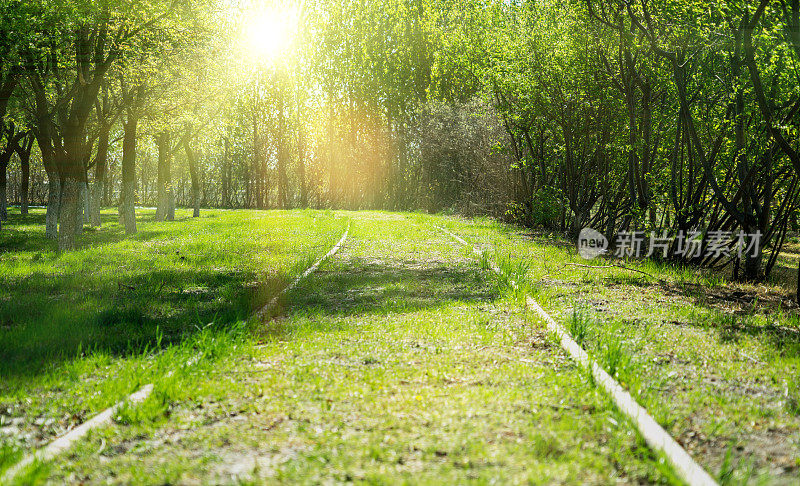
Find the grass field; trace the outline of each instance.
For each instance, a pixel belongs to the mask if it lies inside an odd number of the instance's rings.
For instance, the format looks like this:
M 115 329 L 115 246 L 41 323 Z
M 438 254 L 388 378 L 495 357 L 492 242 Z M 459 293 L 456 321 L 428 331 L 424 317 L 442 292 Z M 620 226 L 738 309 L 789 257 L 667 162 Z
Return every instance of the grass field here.
M 546 234 L 533 235 L 487 220 L 450 222 L 447 226 L 484 250 L 504 269 L 515 276 L 552 316 L 580 340 L 587 351 L 634 394 L 641 404 L 708 470 L 718 474 L 722 483 L 795 484 L 800 480 L 800 331 L 797 309 L 786 289 L 773 285 L 744 285 L 727 282 L 720 275 L 694 268 L 679 268 L 650 261 L 630 261 L 625 264 L 648 275 L 619 268 L 584 268 L 587 263 L 605 267 L 605 261 L 587 262 L 578 257 L 574 247 Z
M 43 212 L 24 218 L 12 213 L 11 220 L 0 235 L 0 305 L 0 425 L 5 443 L 0 451 L 0 470 L 16 461 L 22 451 L 41 445 L 129 394 L 145 383 L 154 382 L 161 409 L 192 392 L 193 380 L 180 370 L 197 355 L 205 357 L 195 367 L 202 369 L 217 355 L 230 353 L 246 333 L 248 316 L 288 281 L 330 248 L 347 225 L 346 219 L 327 212 L 208 211 L 197 221 L 180 211 L 175 222 L 153 223 L 151 212 L 142 211 L 140 232 L 128 240 L 110 212 L 104 214 L 105 226 L 100 231 L 86 231 L 83 250 L 58 255 L 54 243 L 43 238 Z M 161 378 L 172 370 L 179 370 L 168 380 Z
M 521 303 L 521 296 L 486 268 L 486 263 L 433 227 L 442 224 L 477 245 L 523 286 L 711 472 L 724 483 L 792 484 L 800 479 L 797 312 L 777 302 L 778 288 L 733 286 L 714 275 L 644 263 L 628 263 L 656 278 L 619 269 L 587 269 L 566 264 L 583 263 L 564 242 L 488 221 L 378 212 L 259 211 L 205 211 L 203 218 L 157 223 L 144 211 L 138 236 L 126 240 L 110 211 L 103 229 L 86 233 L 82 251 L 59 255 L 43 236 L 41 213 L 23 220 L 16 213 L 0 235 L 0 354 L 0 472 L 33 449 L 149 382 L 156 390 L 143 404 L 119 411 L 113 425 L 94 432 L 51 464 L 36 465 L 19 478 L 20 483 L 152 484 L 369 482 L 374 483 L 532 483 L 541 484 L 676 483 L 673 473 L 660 457 L 654 455 L 583 370 L 577 369 Z M 251 313 L 338 241 L 349 221 L 351 235 L 340 252 L 284 297 L 282 305 L 266 323 L 248 319 Z

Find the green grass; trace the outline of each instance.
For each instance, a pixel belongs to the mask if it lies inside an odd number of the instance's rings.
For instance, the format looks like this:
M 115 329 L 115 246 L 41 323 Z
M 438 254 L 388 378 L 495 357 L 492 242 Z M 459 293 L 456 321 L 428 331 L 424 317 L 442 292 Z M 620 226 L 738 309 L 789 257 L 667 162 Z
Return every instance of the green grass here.
M 124 238 L 112 212 L 105 212 L 106 227 L 98 231 L 87 231 L 81 251 L 62 254 L 56 252 L 53 242 L 44 239 L 42 233 L 43 213 L 38 212 L 18 222 L 13 218 L 0 235 L 0 285 L 4 289 L 0 317 L 4 331 L 0 339 L 0 376 L 39 372 L 45 366 L 80 353 L 100 351 L 115 355 L 135 353 L 153 344 L 157 334 L 165 345 L 182 340 L 185 334 L 211 322 L 234 322 L 245 319 L 292 275 L 325 250 L 343 229 L 343 223 L 323 213 L 275 213 L 207 211 L 202 219 L 187 218 L 187 212 L 179 212 L 177 222 L 140 224 L 140 232 L 131 239 Z M 145 210 L 139 218 L 146 221 L 153 216 Z
M 573 245 L 551 235 L 523 235 L 518 229 L 487 220 L 454 220 L 445 226 L 479 247 L 488 248 L 500 259 L 518 258 L 521 262 L 533 262 L 523 278 L 542 307 L 580 338 L 589 353 L 631 391 L 633 395 L 706 469 L 728 483 L 786 484 L 800 481 L 800 419 L 793 410 L 800 359 L 800 330 L 797 310 L 790 302 L 792 289 L 769 285 L 746 285 L 731 283 L 720 274 L 691 267 L 635 260 L 625 263 L 652 276 L 616 268 L 584 268 L 572 264 L 605 264 L 585 261 L 577 256 Z
M 788 412 L 796 416 L 800 416 L 800 378 L 798 375 L 787 377 L 786 394 L 786 405 Z
M 16 213 L 0 235 L 0 283 L 9 293 L 0 294 L 2 381 L 0 391 L 0 472 L 34 448 L 149 382 L 156 388 L 144 403 L 119 409 L 113 427 L 99 429 L 54 462 L 31 469 L 21 483 L 113 483 L 117 484 L 366 482 L 373 483 L 668 483 L 678 482 L 662 457 L 653 454 L 583 370 L 577 368 L 522 305 L 522 295 L 531 294 L 702 464 L 725 484 L 792 483 L 800 477 L 800 421 L 796 409 L 800 343 L 796 311 L 776 304 L 777 288 L 734 285 L 713 273 L 649 262 L 627 262 L 650 276 L 615 268 L 582 268 L 572 246 L 550 234 L 531 238 L 492 220 L 377 212 L 259 211 L 208 211 L 197 221 L 182 213 L 175 223 L 155 223 L 146 211 L 140 218 L 140 235 L 126 239 L 109 211 L 103 228 L 83 235 L 81 251 L 59 255 L 42 234 L 42 213 L 23 219 Z M 260 324 L 247 316 L 336 242 L 350 220 L 352 234 L 340 253 L 282 299 L 271 320 Z M 485 251 L 482 259 L 432 227 L 442 224 Z M 488 264 L 499 266 L 507 277 L 495 277 Z
M 231 354 L 252 340 L 248 322 L 251 312 L 263 304 L 312 260 L 327 252 L 345 229 L 347 221 L 328 212 L 205 211 L 203 218 L 193 219 L 180 210 L 176 222 L 153 223 L 151 211 L 140 212 L 139 234 L 125 239 L 112 211 L 103 211 L 104 228 L 85 232 L 81 250 L 59 255 L 53 242 L 43 238 L 43 213 L 39 210 L 26 218 L 13 213 L 0 234 L 0 313 L 0 419 L 6 427 L 0 437 L 0 472 L 18 459 L 20 451 L 39 446 L 150 382 L 156 385 L 152 396 L 143 406 L 121 410 L 119 420 L 124 423 L 164 416 L 171 404 L 190 396 L 195 385 L 191 370 L 205 369 L 221 356 Z
M 416 224 L 422 216 L 374 212 L 337 213 L 328 225 L 333 230 L 352 218 L 351 236 L 340 253 L 285 297 L 283 310 L 266 324 L 251 322 L 234 326 L 219 319 L 171 344 L 157 343 L 124 356 L 98 352 L 56 364 L 61 380 L 19 375 L 20 398 L 29 399 L 35 383 L 73 387 L 61 371 L 73 366 L 74 383 L 81 383 L 85 399 L 119 373 L 130 392 L 139 383 L 153 381 L 157 388 L 144 404 L 119 410 L 115 427 L 99 429 L 46 469 L 46 481 L 131 484 L 234 483 L 238 484 L 347 482 L 437 484 L 445 482 L 466 483 L 669 483 L 671 471 L 651 453 L 600 392 L 548 338 L 545 331 L 528 323 L 524 311 L 504 283 L 482 268 L 474 256 L 433 229 Z M 292 268 L 309 230 L 311 212 L 255 213 L 261 218 L 295 218 L 281 228 L 284 268 Z M 72 403 L 61 410 L 92 409 L 84 404 Z M 219 215 L 221 225 L 242 215 Z M 203 359 L 184 367 L 199 352 Z M 327 244 L 332 245 L 338 235 L 334 230 Z

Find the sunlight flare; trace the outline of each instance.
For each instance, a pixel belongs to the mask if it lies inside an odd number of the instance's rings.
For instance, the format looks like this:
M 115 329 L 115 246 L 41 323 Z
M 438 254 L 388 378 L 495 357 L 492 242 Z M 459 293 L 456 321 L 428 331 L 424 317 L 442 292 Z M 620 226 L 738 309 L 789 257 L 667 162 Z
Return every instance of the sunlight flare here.
M 289 57 L 293 49 L 299 28 L 300 8 L 295 4 L 275 5 L 254 13 L 245 25 L 244 33 L 247 52 L 254 61 L 270 64 L 275 64 Z

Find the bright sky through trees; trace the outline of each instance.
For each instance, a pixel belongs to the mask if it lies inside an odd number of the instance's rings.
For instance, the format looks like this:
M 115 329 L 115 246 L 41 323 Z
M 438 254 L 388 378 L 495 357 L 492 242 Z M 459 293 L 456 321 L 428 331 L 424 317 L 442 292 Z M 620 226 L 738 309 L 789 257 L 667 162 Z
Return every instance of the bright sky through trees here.
M 246 51 L 250 60 L 268 64 L 275 64 L 289 56 L 295 45 L 300 19 L 300 6 L 295 3 L 284 3 L 269 5 L 259 6 L 246 13 L 243 32 Z

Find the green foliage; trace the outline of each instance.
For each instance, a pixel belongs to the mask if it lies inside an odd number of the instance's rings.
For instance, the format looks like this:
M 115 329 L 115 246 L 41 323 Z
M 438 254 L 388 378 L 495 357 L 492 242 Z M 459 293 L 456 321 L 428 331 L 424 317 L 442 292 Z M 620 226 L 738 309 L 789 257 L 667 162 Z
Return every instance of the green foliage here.
M 551 187 L 541 187 L 533 195 L 531 199 L 531 210 L 530 208 L 531 217 L 529 223 L 535 226 L 550 228 L 556 227 L 560 213 L 560 208 L 559 203 L 560 195 L 556 189 Z
M 631 354 L 621 336 L 612 331 L 604 335 L 604 338 L 599 346 L 601 350 L 599 356 L 601 364 L 610 375 L 618 380 L 630 385 L 630 380 L 635 377 L 633 372 L 634 368 L 634 364 Z

